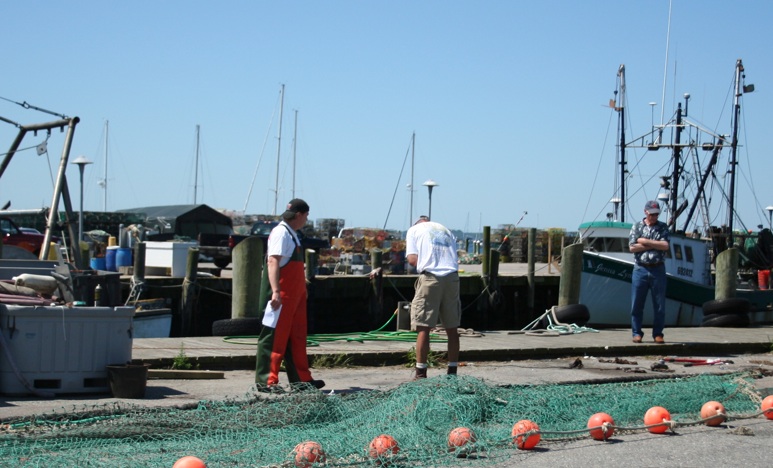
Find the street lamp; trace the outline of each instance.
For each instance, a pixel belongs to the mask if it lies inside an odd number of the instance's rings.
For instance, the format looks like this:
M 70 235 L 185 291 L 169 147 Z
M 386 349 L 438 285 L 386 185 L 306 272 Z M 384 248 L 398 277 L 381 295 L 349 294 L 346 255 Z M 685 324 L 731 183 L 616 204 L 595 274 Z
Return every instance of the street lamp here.
M 79 241 L 83 241 L 83 178 L 85 166 L 92 163 L 92 161 L 88 160 L 85 156 L 81 155 L 76 158 L 72 163 L 78 166 L 80 175 L 80 198 L 79 221 Z M 78 244 L 77 248 L 80 249 L 80 245 Z
M 428 188 L 429 201 L 429 205 L 428 216 L 431 221 L 432 219 L 432 192 L 433 188 L 439 185 L 434 180 L 430 179 L 429 179 L 422 184 Z
M 769 215 L 769 228 L 773 230 L 773 206 L 767 206 L 765 209 L 768 211 Z

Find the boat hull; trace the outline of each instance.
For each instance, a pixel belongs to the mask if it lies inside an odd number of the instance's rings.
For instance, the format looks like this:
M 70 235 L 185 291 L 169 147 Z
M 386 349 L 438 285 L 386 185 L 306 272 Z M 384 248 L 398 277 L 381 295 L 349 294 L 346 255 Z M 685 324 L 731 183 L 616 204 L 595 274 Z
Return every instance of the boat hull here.
M 630 315 L 631 299 L 631 280 L 634 263 L 592 252 L 584 252 L 581 277 L 580 303 L 586 305 L 590 312 L 589 326 L 604 327 L 629 327 L 631 323 Z M 715 298 L 715 292 L 713 287 L 693 283 L 668 275 L 666 294 L 666 327 L 691 326 L 700 326 L 703 320 L 702 304 Z M 773 319 L 773 290 L 760 290 L 738 289 L 735 296 L 747 299 L 751 303 L 750 318 L 752 323 L 770 323 Z M 653 325 L 652 301 L 649 296 L 645 305 L 643 323 L 645 327 Z

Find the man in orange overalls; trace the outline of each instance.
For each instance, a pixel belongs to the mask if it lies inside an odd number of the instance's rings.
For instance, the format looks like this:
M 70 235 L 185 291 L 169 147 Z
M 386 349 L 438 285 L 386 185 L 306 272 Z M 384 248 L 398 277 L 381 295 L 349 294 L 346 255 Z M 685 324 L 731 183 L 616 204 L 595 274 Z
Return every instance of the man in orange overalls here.
M 275 323 L 265 318 L 258 342 L 256 369 L 256 382 L 258 389 L 273 392 L 280 392 L 278 375 L 283 359 L 290 384 L 294 386 L 319 389 L 325 386 L 324 380 L 313 380 L 310 372 L 306 348 L 307 334 L 307 300 L 306 279 L 304 267 L 304 252 L 296 231 L 306 224 L 309 213 L 309 205 L 301 199 L 292 199 L 282 216 L 283 221 L 273 229 L 269 235 L 266 254 L 267 264 L 264 269 L 262 288 L 267 288 L 270 284 L 270 308 L 278 312 L 278 319 Z M 268 298 L 268 291 L 260 296 Z

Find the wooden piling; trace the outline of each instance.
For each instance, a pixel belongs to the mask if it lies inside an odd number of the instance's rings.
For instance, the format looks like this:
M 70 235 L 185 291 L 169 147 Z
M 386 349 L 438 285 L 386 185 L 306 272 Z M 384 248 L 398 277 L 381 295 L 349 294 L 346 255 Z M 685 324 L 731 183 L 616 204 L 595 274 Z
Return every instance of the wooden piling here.
M 562 264 L 560 275 L 558 306 L 562 306 L 579 303 L 581 284 L 582 262 L 583 245 L 578 243 L 565 247 L 562 251 Z
M 313 281 L 316 275 L 317 268 L 318 262 L 318 255 L 315 250 L 310 249 L 306 249 L 305 254 L 305 268 L 306 280 L 309 282 Z
M 146 248 L 145 242 L 138 242 L 133 249 L 133 267 L 132 271 L 133 281 L 133 287 L 135 288 L 132 292 L 131 299 L 136 300 L 142 296 L 147 288 L 145 284 L 145 270 Z
M 183 282 L 183 288 L 181 302 L 181 336 L 195 336 L 193 332 L 193 315 L 194 295 L 196 291 L 196 285 L 199 250 L 198 248 L 189 248 L 188 252 L 186 270 L 186 275 Z
M 263 240 L 258 237 L 248 237 L 236 245 L 232 251 L 232 289 L 231 318 L 237 318 L 258 317 L 261 309 L 259 300 L 261 291 L 261 277 L 264 264 Z
M 732 298 L 736 296 L 736 281 L 738 268 L 739 252 L 737 248 L 729 248 L 718 255 L 716 259 L 716 273 L 715 300 L 720 300 Z
M 481 251 L 482 257 L 482 274 L 485 278 L 487 276 L 489 271 L 490 255 L 490 226 L 484 226 L 483 229 L 482 239 L 483 247 Z

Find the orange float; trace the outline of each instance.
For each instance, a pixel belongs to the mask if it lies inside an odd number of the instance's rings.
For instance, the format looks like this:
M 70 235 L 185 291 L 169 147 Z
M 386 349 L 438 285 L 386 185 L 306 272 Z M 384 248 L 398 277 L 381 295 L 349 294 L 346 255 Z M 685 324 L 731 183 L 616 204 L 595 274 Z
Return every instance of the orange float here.
M 607 426 L 614 426 L 614 419 L 607 413 L 600 412 L 595 414 L 589 418 L 589 420 L 587 424 L 591 437 L 596 440 L 605 440 L 612 436 L 615 428 Z
M 670 424 L 662 424 L 665 423 L 670 423 L 671 419 L 670 413 L 664 407 L 656 406 L 649 409 L 644 416 L 644 425 L 653 427 L 648 427 L 648 431 L 652 433 L 658 434 L 666 432 L 670 428 Z
M 297 444 L 293 451 L 295 455 L 295 466 L 298 468 L 309 468 L 316 463 L 324 463 L 326 460 L 326 455 L 320 443 L 313 441 L 307 441 Z
M 529 450 L 535 447 L 541 439 L 541 435 L 539 432 L 540 428 L 537 424 L 529 420 L 520 420 L 512 427 L 512 433 L 513 441 L 519 449 Z M 537 433 L 526 436 L 525 434 L 533 431 Z
M 466 427 L 457 427 L 450 432 L 448 438 L 448 445 L 449 451 L 453 452 L 469 444 L 472 444 L 476 442 L 476 437 L 473 431 Z
M 173 468 L 206 468 L 206 464 L 200 459 L 194 456 L 184 456 L 176 461 L 173 466 Z
M 724 406 L 720 403 L 716 401 L 709 401 L 702 406 L 700 414 L 701 418 L 707 426 L 717 426 L 726 421 L 726 411 Z
M 395 438 L 386 434 L 381 434 L 373 439 L 370 443 L 368 453 L 371 458 L 377 459 L 396 454 L 399 452 L 399 446 Z
M 773 395 L 769 395 L 762 401 L 761 406 L 761 410 L 764 414 L 767 419 L 773 420 Z

